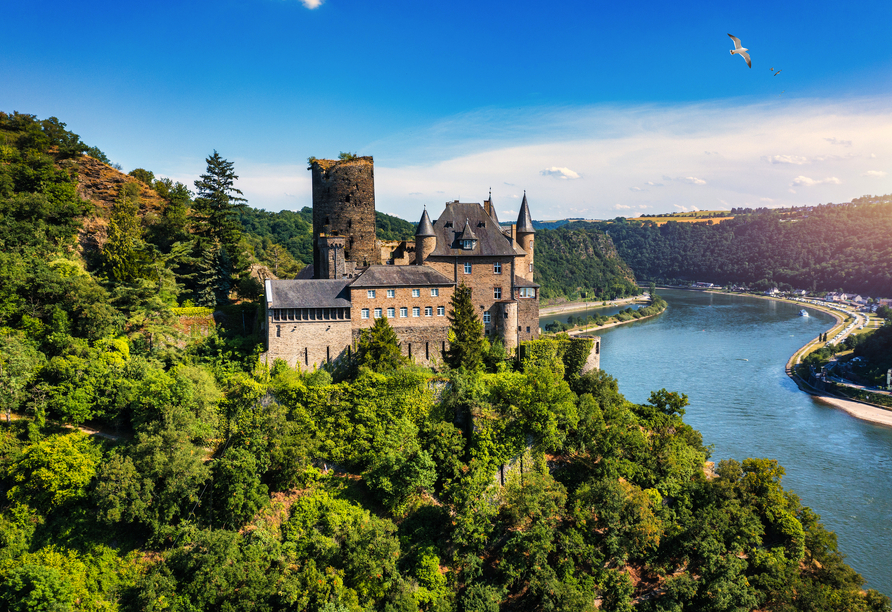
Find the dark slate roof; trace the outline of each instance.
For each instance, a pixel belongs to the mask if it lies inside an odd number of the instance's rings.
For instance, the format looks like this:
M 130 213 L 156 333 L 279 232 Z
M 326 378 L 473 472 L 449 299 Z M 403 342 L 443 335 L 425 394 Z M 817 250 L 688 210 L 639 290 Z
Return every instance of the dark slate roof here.
M 510 237 L 505 236 L 498 225 L 479 203 L 468 203 L 450 202 L 433 226 L 437 239 L 437 244 L 430 256 L 510 256 L 523 255 L 522 251 L 516 253 L 512 245 Z M 471 250 L 463 250 L 458 240 L 467 219 L 477 238 L 476 246 Z M 452 227 L 446 227 L 447 222 L 452 222 Z
M 525 279 L 519 276 L 515 275 L 514 278 L 514 283 L 515 287 L 533 287 L 537 288 L 541 286 L 534 282 Z
M 478 238 L 471 228 L 470 221 L 466 219 L 464 228 L 461 234 L 456 238 L 459 240 L 478 240 Z
M 418 237 L 431 237 L 435 236 L 434 229 L 429 216 L 425 208 L 421 219 L 418 225 L 415 236 Z
M 530 214 L 526 196 L 526 192 L 524 195 L 518 217 L 516 231 L 519 233 L 533 233 L 535 232 Z
M 300 270 L 295 279 L 301 280 L 308 279 L 312 279 L 314 275 L 314 264 L 310 263 Z
M 315 308 L 338 307 L 350 307 L 351 303 L 346 288 L 350 283 L 350 279 L 315 279 L 311 280 L 270 280 L 271 294 L 266 296 L 271 308 Z
M 455 284 L 452 280 L 430 267 L 415 265 L 377 265 L 371 266 L 352 282 L 351 288 L 357 288 L 437 286 L 450 286 Z

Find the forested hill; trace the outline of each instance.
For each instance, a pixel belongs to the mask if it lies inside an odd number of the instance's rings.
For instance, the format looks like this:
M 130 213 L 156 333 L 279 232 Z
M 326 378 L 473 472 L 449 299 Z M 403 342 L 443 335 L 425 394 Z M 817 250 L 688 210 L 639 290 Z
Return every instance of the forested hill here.
M 791 214 L 770 210 L 742 216 L 716 224 L 670 222 L 658 227 L 649 221 L 625 221 L 598 224 L 599 228 L 609 233 L 619 253 L 640 281 L 693 280 L 723 284 L 742 283 L 767 287 L 781 283 L 797 288 L 822 291 L 842 290 L 870 296 L 892 296 L 892 203 L 886 198 L 867 198 L 855 203 L 817 206 Z
M 541 285 L 541 297 L 546 300 L 562 298 L 572 299 L 612 299 L 638 294 L 638 290 L 632 270 L 620 257 L 610 237 L 596 228 L 593 223 L 577 222 L 552 229 L 540 229 L 536 231 L 534 280 Z
M 342 362 L 309 372 L 261 359 L 263 337 L 250 331 L 251 316 L 261 301 L 236 212 L 244 203 L 234 184 L 234 166 L 213 152 L 193 198 L 185 186 L 154 179 L 145 168 L 126 176 L 81 155 L 91 151 L 59 121 L 0 113 L 0 406 L 5 414 L 0 424 L 0 610 L 125 611 L 473 612 L 561 610 L 566 612 L 721 610 L 890 612 L 889 598 L 870 590 L 837 550 L 836 537 L 782 484 L 783 468 L 771 459 L 726 460 L 709 469 L 710 446 L 683 419 L 686 395 L 658 390 L 642 405 L 624 399 L 616 380 L 602 371 L 580 372 L 592 341 L 550 337 L 529 343 L 522 363 L 483 338 L 468 292 L 454 302 L 453 342 L 437 371 L 406 362 L 384 317 Z M 94 248 L 77 248 L 85 219 L 96 221 Z M 117 194 L 110 206 L 81 199 L 87 192 Z M 77 171 L 86 164 L 99 171 L 89 188 Z M 134 178 L 158 195 L 145 194 Z

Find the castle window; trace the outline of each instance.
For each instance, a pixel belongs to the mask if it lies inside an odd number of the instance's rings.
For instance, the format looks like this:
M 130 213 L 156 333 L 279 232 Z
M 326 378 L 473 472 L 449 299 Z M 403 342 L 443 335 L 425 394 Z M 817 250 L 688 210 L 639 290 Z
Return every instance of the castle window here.
M 493 295 L 494 299 L 501 299 L 502 297 L 502 288 L 500 287 L 494 287 L 494 290 Z
M 412 297 L 420 297 L 420 289 L 412 289 Z
M 437 297 L 438 295 L 439 297 L 439 289 L 437 288 L 430 288 L 431 296 Z
M 278 325 L 276 327 L 276 337 L 281 337 L 281 327 L 282 326 Z
M 443 306 L 438 306 L 437 309 L 437 316 L 445 316 L 445 307 Z
M 483 314 L 483 323 L 487 325 L 491 323 L 491 315 L 488 311 Z
M 531 328 L 529 327 L 531 326 L 527 326 L 526 328 L 526 332 L 529 333 Z
M 374 311 L 374 318 L 377 319 L 382 317 L 382 309 L 380 308 L 375 308 Z
M 420 317 L 420 307 L 413 307 L 412 310 L 412 316 L 415 317 Z
M 518 332 L 521 332 L 522 330 L 522 326 L 518 326 Z
M 529 272 L 533 272 L 533 265 L 531 262 L 529 265 Z
M 394 298 L 395 296 L 395 290 L 393 289 L 388 289 L 386 292 L 386 297 L 389 298 Z
M 464 273 L 467 274 L 471 274 L 472 272 L 472 265 L 470 262 L 466 262 L 465 264 L 464 262 Z
M 519 298 L 535 298 L 535 288 L 524 287 L 519 289 Z
M 474 247 L 474 240 L 466 239 L 467 240 L 462 240 L 462 249 L 465 250 L 472 250 Z
M 493 265 L 493 273 L 496 274 L 501 274 L 502 272 L 502 266 L 501 262 L 495 262 Z
M 408 317 L 408 308 L 406 307 L 401 307 L 400 310 L 400 317 L 403 318 Z
M 364 319 L 368 319 L 369 317 L 369 309 L 364 307 L 361 311 L 361 318 Z
M 595 345 L 595 352 L 596 354 L 600 354 L 600 342 L 596 342 Z
M 395 308 L 391 307 L 387 309 L 387 317 L 390 318 L 395 318 Z
M 429 306 L 425 307 L 425 315 L 426 317 L 430 317 L 433 316 L 433 307 Z
M 376 297 L 376 291 L 374 290 L 367 290 L 367 298 L 372 299 Z
M 445 228 L 449 228 L 453 227 L 453 222 L 451 221 L 447 221 L 443 224 Z

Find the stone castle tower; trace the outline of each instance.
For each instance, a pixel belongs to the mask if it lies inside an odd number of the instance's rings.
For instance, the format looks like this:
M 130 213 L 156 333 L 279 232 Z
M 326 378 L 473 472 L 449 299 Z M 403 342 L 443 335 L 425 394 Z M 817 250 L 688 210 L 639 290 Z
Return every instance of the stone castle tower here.
M 353 262 L 358 266 L 378 264 L 379 254 L 376 250 L 374 176 L 373 157 L 367 156 L 344 160 L 332 160 L 314 159 L 311 163 L 312 179 L 314 259 L 316 278 L 322 278 L 322 262 L 328 260 L 330 256 L 326 249 L 335 246 L 319 240 L 321 235 L 345 237 L 342 249 L 344 260 Z

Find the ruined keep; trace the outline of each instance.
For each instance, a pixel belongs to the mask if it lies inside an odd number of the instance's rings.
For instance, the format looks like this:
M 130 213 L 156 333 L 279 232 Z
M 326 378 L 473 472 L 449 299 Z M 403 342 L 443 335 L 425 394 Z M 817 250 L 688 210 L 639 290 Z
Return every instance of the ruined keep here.
M 314 262 L 328 258 L 320 250 L 319 235 L 346 237 L 342 255 L 346 261 L 354 262 L 357 267 L 379 264 L 380 253 L 376 248 L 376 229 L 373 158 L 368 156 L 342 160 L 311 159 L 313 216 Z M 316 278 L 324 278 L 319 275 L 322 270 L 316 269 Z

